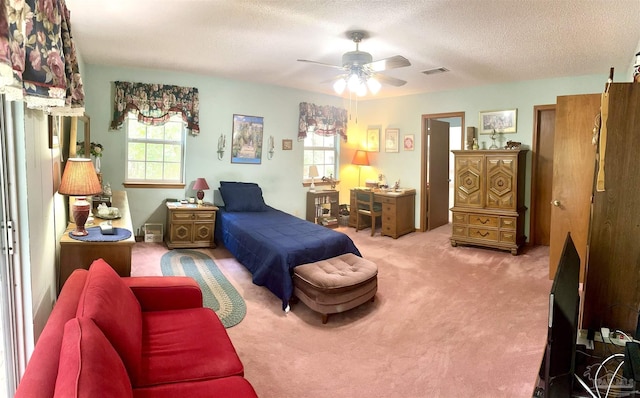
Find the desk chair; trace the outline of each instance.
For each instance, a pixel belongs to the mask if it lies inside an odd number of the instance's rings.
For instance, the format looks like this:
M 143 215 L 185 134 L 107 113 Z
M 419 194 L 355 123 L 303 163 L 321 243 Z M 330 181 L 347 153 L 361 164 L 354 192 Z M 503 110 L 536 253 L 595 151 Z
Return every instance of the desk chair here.
M 374 195 L 372 191 L 356 191 L 356 207 L 357 211 L 356 232 L 362 228 L 361 220 L 365 217 L 369 217 L 371 224 L 371 236 L 375 235 L 376 219 L 382 217 L 382 204 L 374 201 Z

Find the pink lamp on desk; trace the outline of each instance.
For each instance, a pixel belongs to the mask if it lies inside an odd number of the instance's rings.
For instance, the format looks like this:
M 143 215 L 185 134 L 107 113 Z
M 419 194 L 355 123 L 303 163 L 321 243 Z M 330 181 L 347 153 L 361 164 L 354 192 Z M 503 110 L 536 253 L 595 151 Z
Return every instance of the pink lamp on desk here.
M 208 190 L 210 189 L 205 179 L 206 178 L 197 178 L 193 186 L 193 189 L 197 191 L 196 196 L 200 204 L 204 198 L 204 190 Z

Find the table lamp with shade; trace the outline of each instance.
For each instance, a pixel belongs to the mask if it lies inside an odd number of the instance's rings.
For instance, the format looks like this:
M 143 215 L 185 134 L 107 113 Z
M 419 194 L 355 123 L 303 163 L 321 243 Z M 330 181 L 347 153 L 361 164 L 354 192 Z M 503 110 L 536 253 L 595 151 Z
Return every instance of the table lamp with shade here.
M 86 236 L 88 233 L 85 228 L 85 224 L 89 216 L 91 208 L 91 204 L 86 200 L 86 196 L 92 196 L 102 192 L 102 188 L 93 164 L 89 158 L 69 158 L 66 164 L 58 191 L 61 194 L 71 196 L 77 196 L 71 210 L 77 228 L 70 233 L 75 236 Z
M 202 203 L 205 193 L 204 195 L 204 190 L 208 190 L 210 189 L 207 183 L 205 178 L 197 178 L 193 186 L 193 189 L 197 191 L 196 194 L 197 200 L 198 198 L 198 203 Z
M 315 192 L 315 189 L 314 178 L 319 176 L 318 169 L 316 165 L 311 165 L 309 168 L 309 176 L 311 179 L 311 184 L 309 188 L 310 193 L 311 192 Z
M 357 165 L 359 170 L 358 186 L 360 186 L 361 168 L 363 166 L 368 166 L 370 165 L 367 152 L 363 150 L 356 150 L 356 151 L 352 160 L 352 164 Z

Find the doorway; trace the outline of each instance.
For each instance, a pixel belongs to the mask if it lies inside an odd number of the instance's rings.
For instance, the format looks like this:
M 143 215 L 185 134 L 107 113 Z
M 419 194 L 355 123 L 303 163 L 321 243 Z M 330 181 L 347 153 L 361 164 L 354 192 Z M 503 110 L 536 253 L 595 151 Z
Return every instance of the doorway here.
M 529 245 L 539 245 L 550 246 L 550 233 L 552 190 L 554 146 L 556 111 L 556 104 L 550 105 L 540 105 L 534 107 L 534 133 L 532 145 L 532 172 L 531 201 L 529 241 Z
M 420 204 L 420 231 L 427 231 L 450 222 L 450 209 L 453 205 L 453 165 L 451 149 L 462 149 L 465 123 L 465 112 L 454 112 L 452 113 L 428 114 L 422 116 L 421 149 L 421 180 L 420 187 L 421 191 Z

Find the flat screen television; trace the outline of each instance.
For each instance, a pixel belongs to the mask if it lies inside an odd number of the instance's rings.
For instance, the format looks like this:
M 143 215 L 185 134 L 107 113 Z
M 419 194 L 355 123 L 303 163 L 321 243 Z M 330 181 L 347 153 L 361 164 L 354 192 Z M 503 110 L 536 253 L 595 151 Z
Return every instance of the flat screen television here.
M 568 233 L 565 240 L 564 246 L 555 275 L 549 297 L 548 335 L 545 353 L 540 371 L 541 387 L 543 389 L 545 398 L 565 398 L 571 396 L 574 378 L 576 345 L 578 326 L 578 318 L 580 302 L 579 291 L 580 259 L 570 234 Z

